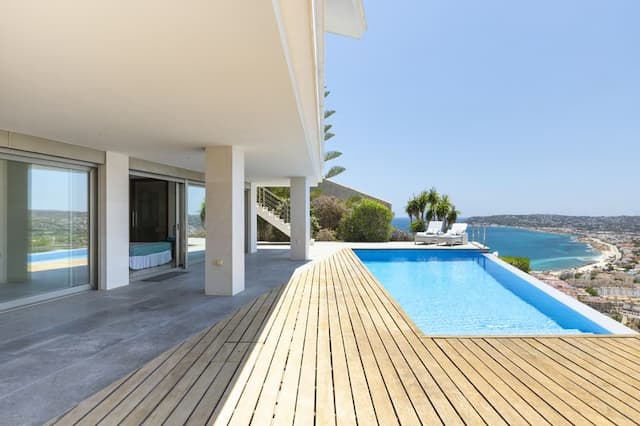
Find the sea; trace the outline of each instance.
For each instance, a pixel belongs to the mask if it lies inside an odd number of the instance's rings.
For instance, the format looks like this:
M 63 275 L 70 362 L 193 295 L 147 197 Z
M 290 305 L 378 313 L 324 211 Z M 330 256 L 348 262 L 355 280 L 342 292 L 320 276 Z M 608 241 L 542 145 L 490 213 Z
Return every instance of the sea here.
M 486 228 L 486 243 L 492 252 L 496 251 L 502 256 L 519 256 L 528 257 L 531 261 L 531 270 L 542 271 L 549 271 L 567 269 L 582 266 L 593 262 L 599 257 L 599 253 L 588 244 L 578 241 L 571 235 L 542 232 L 520 228 L 491 226 Z M 393 225 L 400 230 L 408 231 L 410 222 L 407 217 L 398 217 L 393 220 Z M 482 242 L 484 233 L 476 227 L 476 232 L 481 236 L 476 239 Z M 468 232 L 470 236 L 474 233 L 471 227 Z

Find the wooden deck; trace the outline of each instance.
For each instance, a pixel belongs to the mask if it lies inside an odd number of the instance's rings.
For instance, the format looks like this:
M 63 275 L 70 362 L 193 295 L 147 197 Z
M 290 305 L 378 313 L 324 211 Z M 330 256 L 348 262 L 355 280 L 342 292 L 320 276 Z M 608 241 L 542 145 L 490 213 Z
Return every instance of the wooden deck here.
M 640 418 L 640 337 L 429 338 L 424 336 L 348 248 L 325 260 L 314 263 L 293 277 L 289 283 L 260 297 L 229 318 L 196 335 L 83 402 L 56 420 L 57 424 L 240 424 L 368 424 L 561 424 L 636 424 Z

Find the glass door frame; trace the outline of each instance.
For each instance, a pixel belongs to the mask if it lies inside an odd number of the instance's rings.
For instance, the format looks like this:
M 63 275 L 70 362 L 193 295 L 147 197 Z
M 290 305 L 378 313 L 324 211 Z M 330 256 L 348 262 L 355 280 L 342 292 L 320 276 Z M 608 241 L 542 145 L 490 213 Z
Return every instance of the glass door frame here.
M 176 224 L 175 229 L 176 238 L 175 247 L 175 258 L 172 262 L 171 268 L 160 271 L 148 271 L 148 275 L 141 271 L 135 272 L 129 271 L 130 278 L 135 280 L 142 279 L 167 272 L 171 270 L 187 268 L 186 252 L 187 230 L 185 226 L 186 215 L 184 207 L 186 202 L 187 192 L 187 179 L 166 175 L 142 171 L 134 169 L 129 169 L 129 176 L 144 177 L 168 182 L 176 184 L 175 209 Z
M 183 222 L 185 225 L 184 236 L 185 234 L 184 243 L 184 249 L 183 247 L 185 269 L 188 269 L 189 265 L 188 246 L 189 233 L 188 226 L 189 214 L 188 210 L 189 202 L 189 187 L 192 186 L 199 187 L 205 190 L 205 203 L 206 201 L 206 189 L 205 182 L 196 180 L 185 180 L 184 201 L 185 203 L 183 212 L 184 216 L 184 220 Z M 206 246 L 205 248 L 205 257 L 206 255 Z
M 98 238 L 97 231 L 98 221 L 97 186 L 98 164 L 77 160 L 55 157 L 48 155 L 18 151 L 8 148 L 0 148 L 0 159 L 36 165 L 83 171 L 88 173 L 88 233 L 88 243 L 89 283 L 48 292 L 7 301 L 0 301 L 0 312 L 11 309 L 77 293 L 97 288 L 98 276 Z

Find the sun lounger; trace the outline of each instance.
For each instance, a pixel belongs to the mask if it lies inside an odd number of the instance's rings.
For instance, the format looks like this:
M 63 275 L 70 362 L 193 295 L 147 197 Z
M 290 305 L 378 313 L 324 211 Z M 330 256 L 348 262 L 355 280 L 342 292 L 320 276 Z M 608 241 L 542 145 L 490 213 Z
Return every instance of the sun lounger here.
M 437 237 L 439 243 L 445 245 L 460 245 L 468 243 L 468 236 L 466 232 L 467 228 L 467 223 L 455 223 L 447 232 Z
M 434 244 L 438 242 L 438 236 L 443 235 L 442 231 L 443 221 L 430 221 L 425 232 L 419 232 L 415 234 L 415 239 L 414 243 Z

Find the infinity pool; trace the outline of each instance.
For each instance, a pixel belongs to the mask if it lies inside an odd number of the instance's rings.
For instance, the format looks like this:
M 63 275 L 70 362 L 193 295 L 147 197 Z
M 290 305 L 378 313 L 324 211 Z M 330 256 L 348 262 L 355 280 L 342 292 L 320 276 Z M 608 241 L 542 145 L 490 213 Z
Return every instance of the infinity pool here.
M 576 334 L 585 333 L 610 334 L 611 327 L 605 328 L 602 324 L 612 320 L 578 303 L 580 309 L 586 309 L 588 318 L 544 290 L 545 283 L 532 284 L 533 278 L 514 272 L 489 255 L 474 251 L 444 250 L 368 250 L 353 250 L 372 273 L 398 302 L 423 332 L 428 335 L 511 335 Z

